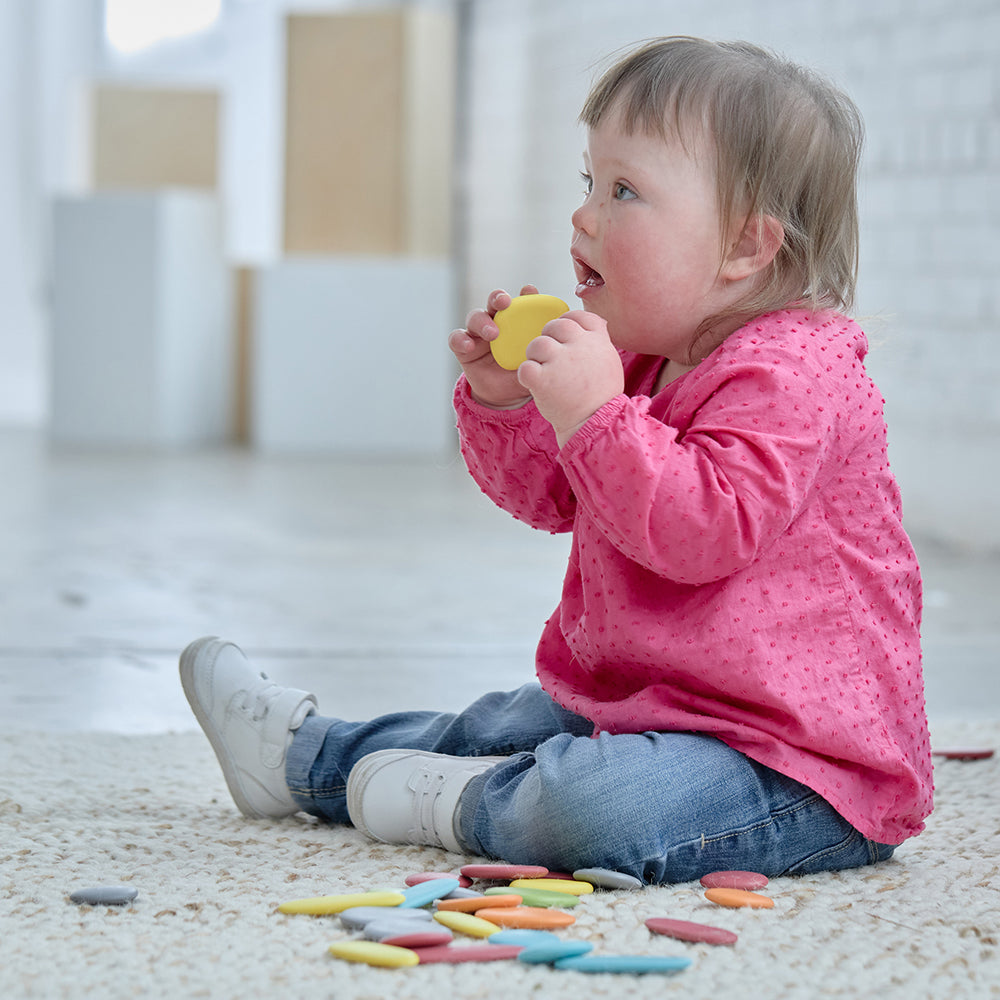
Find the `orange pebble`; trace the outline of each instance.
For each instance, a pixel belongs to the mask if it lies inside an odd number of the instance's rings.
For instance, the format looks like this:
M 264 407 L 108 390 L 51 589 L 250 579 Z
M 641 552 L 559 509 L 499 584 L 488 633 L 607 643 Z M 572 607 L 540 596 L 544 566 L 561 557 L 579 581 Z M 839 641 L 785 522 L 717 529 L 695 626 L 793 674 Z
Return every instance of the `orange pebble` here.
M 523 901 L 520 895 L 511 894 L 509 895 L 495 895 L 439 900 L 436 905 L 436 910 L 463 912 L 475 912 L 484 908 L 497 907 L 512 907 L 519 906 Z
M 532 929 L 550 929 L 568 926 L 576 921 L 572 914 L 561 911 L 539 907 L 516 906 L 491 909 L 480 909 L 477 913 L 477 917 L 504 927 Z
M 731 908 L 739 908 L 743 907 L 769 909 L 774 907 L 774 901 L 768 897 L 752 892 L 744 890 L 725 888 L 711 888 L 705 891 L 705 897 L 716 904 Z

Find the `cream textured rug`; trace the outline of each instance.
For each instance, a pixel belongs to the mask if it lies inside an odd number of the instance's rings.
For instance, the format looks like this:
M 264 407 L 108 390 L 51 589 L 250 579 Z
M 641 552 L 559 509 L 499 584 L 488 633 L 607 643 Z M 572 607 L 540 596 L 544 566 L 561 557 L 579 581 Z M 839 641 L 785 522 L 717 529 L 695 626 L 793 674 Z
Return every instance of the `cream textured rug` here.
M 772 882 L 767 891 L 777 902 L 773 911 L 729 911 L 705 902 L 697 884 L 592 894 L 576 908 L 577 923 L 561 936 L 591 939 L 599 952 L 690 956 L 693 965 L 675 976 L 584 975 L 510 962 L 384 970 L 349 964 L 326 954 L 327 944 L 348 936 L 336 919 L 279 915 L 275 907 L 286 899 L 399 885 L 411 871 L 454 869 L 468 861 L 435 849 L 374 846 L 353 830 L 320 826 L 305 819 L 247 822 L 235 811 L 207 742 L 199 733 L 145 736 L 28 734 L 0 737 L 0 997 L 225 997 L 393 998 L 570 997 L 800 998 L 845 997 L 972 999 L 1000 997 L 1000 757 L 981 762 L 940 761 L 936 769 L 938 804 L 924 835 L 899 849 L 894 860 L 877 868 Z M 685 944 L 650 935 L 642 922 L 650 916 L 667 916 L 728 927 L 740 935 L 734 948 Z M 125 883 L 138 887 L 138 899 L 128 908 L 79 907 L 67 899 L 77 887 Z M 935 742 L 1000 746 L 1000 722 L 937 727 Z

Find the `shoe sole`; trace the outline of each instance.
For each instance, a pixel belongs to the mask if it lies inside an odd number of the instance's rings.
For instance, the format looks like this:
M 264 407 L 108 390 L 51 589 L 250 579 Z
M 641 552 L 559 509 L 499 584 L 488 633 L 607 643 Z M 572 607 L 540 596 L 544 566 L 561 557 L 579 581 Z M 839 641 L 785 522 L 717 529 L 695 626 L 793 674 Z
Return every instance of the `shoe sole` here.
M 255 819 L 268 818 L 265 814 L 251 806 L 245 794 L 225 743 L 208 714 L 202 707 L 195 684 L 196 668 L 213 665 L 221 649 L 229 643 L 216 637 L 205 637 L 191 643 L 181 654 L 179 665 L 181 683 L 189 704 L 211 745 L 220 765 L 230 793 L 237 807 L 244 816 Z

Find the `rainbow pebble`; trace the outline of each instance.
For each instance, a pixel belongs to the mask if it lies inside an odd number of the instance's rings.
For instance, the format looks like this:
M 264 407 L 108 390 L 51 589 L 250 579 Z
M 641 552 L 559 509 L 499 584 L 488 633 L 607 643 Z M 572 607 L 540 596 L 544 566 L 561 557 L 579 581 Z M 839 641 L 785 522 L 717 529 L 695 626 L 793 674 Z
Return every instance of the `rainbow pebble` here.
M 404 881 L 406 886 L 411 887 L 426 881 L 444 878 L 458 878 L 460 887 L 467 888 L 471 885 L 471 879 L 465 876 L 457 876 L 452 873 L 428 872 L 421 872 L 419 873 L 414 873 L 406 877 Z
M 517 957 L 523 949 L 517 946 L 466 945 L 457 947 L 450 946 L 422 949 L 417 953 L 420 964 L 445 963 L 455 964 L 470 962 L 483 962 L 513 959 Z
M 406 898 L 401 892 L 365 892 L 367 893 L 335 895 L 307 898 L 290 901 L 280 904 L 278 908 L 279 912 L 287 914 L 330 915 L 341 913 L 345 910 L 363 906 L 398 907 Z
M 582 956 L 560 959 L 554 963 L 556 969 L 588 973 L 621 973 L 640 974 L 657 972 L 670 973 L 684 970 L 691 964 L 690 959 L 677 957 L 645 955 L 599 955 L 587 954 Z
M 575 907 L 580 901 L 580 897 L 569 893 L 527 888 L 518 887 L 517 892 L 524 906 L 570 908 Z M 509 891 L 509 887 L 505 888 L 495 887 L 484 890 L 484 895 L 488 898 L 504 898 Z
M 552 964 L 559 960 L 586 954 L 593 950 L 593 945 L 586 941 L 558 941 L 525 947 L 523 951 L 518 955 L 518 960 L 528 964 Z
M 458 878 L 443 878 L 426 881 L 405 889 L 403 893 L 404 901 L 399 904 L 399 909 L 417 909 L 425 906 L 447 895 L 460 887 Z
M 396 916 L 388 915 L 383 919 L 377 919 L 365 924 L 362 930 L 364 938 L 375 941 L 384 941 L 390 938 L 405 934 L 422 934 L 430 932 L 452 935 L 445 927 L 438 927 L 431 922 L 416 921 L 401 919 Z M 397 912 L 389 910 L 390 914 Z
M 562 939 L 550 931 L 535 929 L 517 928 L 501 929 L 489 938 L 489 944 L 494 945 L 515 945 L 526 948 L 546 943 L 558 942 Z
M 436 907 L 437 911 L 445 911 L 474 913 L 478 910 L 490 907 L 517 906 L 522 904 L 524 898 L 519 894 L 503 894 L 481 895 L 467 898 L 451 899 L 443 899 L 438 902 Z
M 329 953 L 335 957 L 349 961 L 387 968 L 412 966 L 419 964 L 419 955 L 413 950 L 371 941 L 346 941 L 332 944 L 328 949 Z
M 503 927 L 515 927 L 533 929 L 550 929 L 568 926 L 576 921 L 573 915 L 551 909 L 535 907 L 518 906 L 516 907 L 488 908 L 477 911 L 478 918 Z
M 665 918 L 650 918 L 645 921 L 645 925 L 651 932 L 684 941 L 696 943 L 705 943 L 715 945 L 732 945 L 738 940 L 738 936 L 734 933 L 725 929 L 694 922 Z
M 517 878 L 510 883 L 510 888 L 516 891 L 522 888 L 543 890 L 549 892 L 560 892 L 579 896 L 594 893 L 594 887 L 592 883 L 583 881 L 547 878 Z
M 573 880 L 589 882 L 597 887 L 609 889 L 640 889 L 644 887 L 642 881 L 628 874 L 601 868 L 590 868 L 573 871 Z
M 500 925 L 472 914 L 452 911 L 436 911 L 433 918 L 438 923 L 456 932 L 478 938 L 486 938 L 500 930 Z
M 495 864 L 471 864 L 461 868 L 460 873 L 471 879 L 490 880 L 509 880 L 521 878 L 541 878 L 548 874 L 548 869 L 542 866 Z
M 705 891 L 705 897 L 715 904 L 730 908 L 741 908 L 770 909 L 774 907 L 774 900 L 753 892 L 738 889 L 720 888 L 711 888 Z
M 763 874 L 754 872 L 738 870 L 718 871 L 706 874 L 700 878 L 700 884 L 706 888 L 718 888 L 737 889 L 750 891 L 765 888 L 769 883 L 769 879 Z
M 401 909 L 397 906 L 393 907 L 385 907 L 363 906 L 350 908 L 339 913 L 340 923 L 346 928 L 354 930 L 363 928 L 370 922 L 377 920 L 382 920 L 389 916 L 396 920 L 408 920 L 414 922 L 428 921 L 432 920 L 432 914 L 428 911 L 420 909 Z

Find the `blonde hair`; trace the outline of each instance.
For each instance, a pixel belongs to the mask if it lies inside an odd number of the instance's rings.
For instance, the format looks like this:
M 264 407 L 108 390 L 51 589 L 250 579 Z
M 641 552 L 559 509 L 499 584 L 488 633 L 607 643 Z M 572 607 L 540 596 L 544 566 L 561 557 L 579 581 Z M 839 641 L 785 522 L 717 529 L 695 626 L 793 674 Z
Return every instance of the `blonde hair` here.
M 722 237 L 745 212 L 746 226 L 757 217 L 772 216 L 784 226 L 784 241 L 763 279 L 726 315 L 756 315 L 798 302 L 813 308 L 850 308 L 855 294 L 858 253 L 857 176 L 864 131 L 860 114 L 851 100 L 824 79 L 757 46 L 742 42 L 719 43 L 678 35 L 649 41 L 613 65 L 592 88 L 579 120 L 592 129 L 610 112 L 620 110 L 625 131 L 679 138 L 683 142 L 703 129 L 714 145 Z M 705 328 L 722 318 L 713 316 Z

